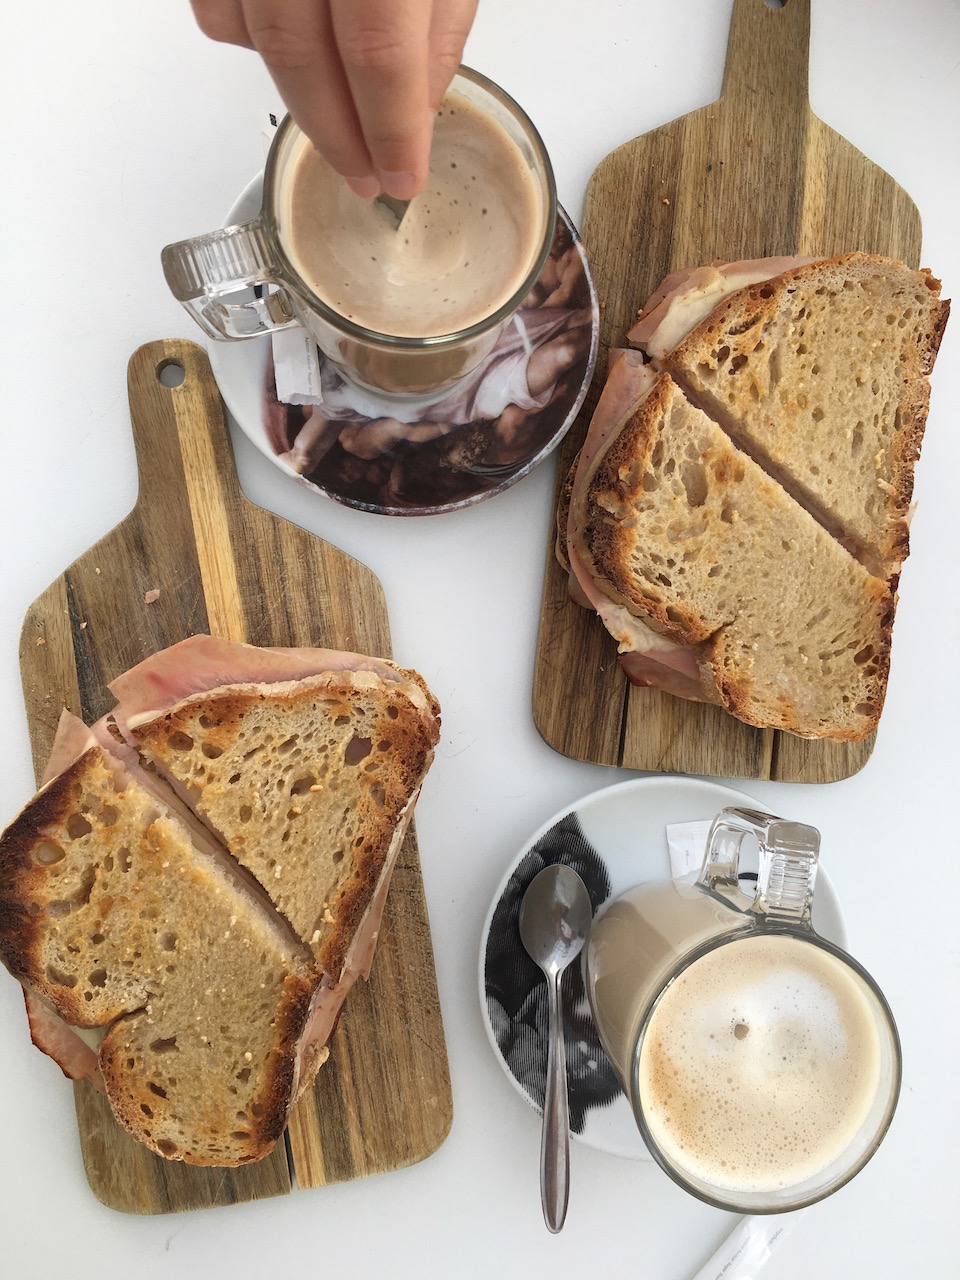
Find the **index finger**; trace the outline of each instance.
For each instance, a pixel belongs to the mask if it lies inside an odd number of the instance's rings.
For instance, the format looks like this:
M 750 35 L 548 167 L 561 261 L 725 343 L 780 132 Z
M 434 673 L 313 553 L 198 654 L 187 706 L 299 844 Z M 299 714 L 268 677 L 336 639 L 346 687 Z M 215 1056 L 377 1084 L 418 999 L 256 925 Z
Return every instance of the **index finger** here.
M 337 48 L 364 140 L 375 172 L 384 191 L 398 199 L 410 199 L 420 190 L 427 175 L 432 125 L 428 63 L 432 4 L 427 0 L 330 0 L 330 11 Z

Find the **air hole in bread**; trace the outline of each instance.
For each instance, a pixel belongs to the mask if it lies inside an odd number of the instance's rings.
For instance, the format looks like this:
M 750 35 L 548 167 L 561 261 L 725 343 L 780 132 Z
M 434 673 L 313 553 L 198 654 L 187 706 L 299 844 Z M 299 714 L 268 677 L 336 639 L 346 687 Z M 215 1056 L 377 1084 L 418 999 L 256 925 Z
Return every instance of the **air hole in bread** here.
M 372 742 L 370 738 L 354 735 L 347 744 L 344 750 L 344 764 L 355 765 L 368 757 L 372 750 Z
M 688 506 L 695 508 L 702 507 L 706 501 L 708 489 L 704 466 L 699 462 L 686 461 L 682 467 L 681 472 L 681 479 L 686 496 Z
M 874 654 L 874 649 L 872 645 L 868 645 L 857 652 L 854 656 L 854 662 L 858 665 L 862 665 L 870 661 Z
M 67 819 L 66 824 L 67 831 L 72 841 L 87 835 L 92 831 L 92 825 L 82 814 L 76 813 L 71 813 Z
M 182 731 L 178 730 L 170 734 L 169 741 L 169 746 L 174 750 L 180 752 L 185 752 L 193 750 L 194 746 L 194 739 L 189 735 Z
M 397 719 L 399 715 L 399 710 L 395 705 L 391 704 L 387 708 L 387 717 L 393 720 Z
M 174 951 L 177 946 L 177 934 L 170 932 L 166 932 L 161 936 L 160 943 L 161 949 L 165 951 Z
M 144 1103 L 140 1103 L 140 1108 L 141 1112 L 146 1116 L 151 1119 L 154 1117 L 153 1111 L 148 1104 Z
M 296 746 L 299 736 L 295 734 L 289 737 L 277 745 L 276 750 L 278 754 L 288 754 Z
M 149 1046 L 151 1051 L 160 1054 L 178 1051 L 177 1039 L 175 1035 L 168 1038 L 161 1038 L 151 1042 Z
M 820 406 L 813 408 L 811 415 L 813 421 L 818 422 L 822 421 L 825 416 L 824 410 Z
M 300 796 L 310 792 L 316 781 L 313 775 L 308 774 L 297 777 L 290 787 L 290 796 Z
M 99 988 L 105 988 L 108 975 L 104 969 L 100 968 L 91 972 L 87 980 L 90 987 Z
M 243 1141 L 249 1140 L 250 1136 L 249 1131 L 238 1131 L 240 1130 L 231 1132 L 231 1136 L 234 1140 Z
M 738 511 L 729 504 L 724 504 L 720 513 L 720 518 L 723 523 L 732 524 L 738 519 Z
M 63 860 L 65 853 L 63 847 L 53 841 L 41 840 L 34 846 L 32 853 L 33 861 L 40 865 L 52 865 Z
M 209 742 L 205 742 L 201 744 L 201 751 L 205 757 L 212 760 L 220 757 L 223 753 L 222 749 Z
M 718 349 L 715 357 L 718 365 L 725 363 L 730 355 L 730 347 L 725 344 Z
M 228 780 L 230 784 L 234 785 L 239 782 L 241 778 L 241 774 L 238 772 L 230 776 Z
M 245 804 L 240 807 L 238 816 L 241 822 L 246 823 L 250 821 L 252 817 L 252 808 L 249 804 Z
M 239 1070 L 236 1074 L 236 1079 L 242 1083 L 246 1083 L 249 1081 L 251 1074 L 251 1068 L 245 1067 Z M 237 1118 L 242 1118 L 240 1114 Z
M 148 1088 L 152 1093 L 161 1098 L 167 1098 L 167 1091 L 153 1081 L 149 1081 L 147 1085 Z
M 67 974 L 59 970 L 54 965 L 48 965 L 46 971 L 46 975 L 48 979 L 52 984 L 69 989 L 74 988 L 77 984 L 77 977 L 72 974 Z
M 244 762 L 249 760 L 264 750 L 263 744 L 256 745 L 244 753 L 243 758 Z
M 174 1158 L 178 1151 L 178 1147 L 172 1140 L 161 1138 L 156 1141 L 156 1147 L 159 1152 L 168 1158 Z
M 709 568 L 707 575 L 710 578 L 716 578 L 722 573 L 722 569 L 720 565 L 716 564 Z
M 738 354 L 732 358 L 730 362 L 729 372 L 730 376 L 736 373 L 748 363 L 748 356 L 744 354 Z
M 343 850 L 337 849 L 332 852 L 331 858 L 334 863 L 338 864 L 343 861 L 344 855 Z

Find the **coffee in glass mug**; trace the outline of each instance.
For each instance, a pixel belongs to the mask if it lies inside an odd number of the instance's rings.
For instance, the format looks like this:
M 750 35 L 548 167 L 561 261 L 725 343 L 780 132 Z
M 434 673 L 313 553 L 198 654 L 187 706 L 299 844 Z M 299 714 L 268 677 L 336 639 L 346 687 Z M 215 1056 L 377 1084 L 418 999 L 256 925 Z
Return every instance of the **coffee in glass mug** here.
M 642 1135 L 654 1158 L 681 1186 L 713 1205 L 750 1213 L 779 1212 L 813 1203 L 839 1188 L 868 1161 L 890 1124 L 898 1097 L 901 1067 L 898 1035 L 888 1004 L 872 979 L 849 955 L 815 933 L 809 921 L 820 841 L 815 829 L 748 810 L 728 809 L 714 821 L 699 879 L 641 885 L 611 902 L 592 927 L 586 958 L 589 997 L 600 1038 L 624 1087 Z M 737 877 L 740 844 L 746 835 L 757 837 L 760 851 L 758 889 L 754 898 L 742 893 Z
M 288 116 L 279 126 L 266 161 L 261 214 L 253 221 L 167 246 L 161 256 L 169 288 L 211 338 L 241 339 L 300 324 L 314 337 L 322 353 L 351 382 L 386 395 L 420 397 L 453 385 L 481 363 L 535 283 L 552 247 L 557 217 L 556 191 L 550 159 L 535 127 L 516 102 L 485 76 L 462 66 L 436 115 L 428 178 L 424 189 L 410 204 L 399 225 L 379 203 L 356 196 Z

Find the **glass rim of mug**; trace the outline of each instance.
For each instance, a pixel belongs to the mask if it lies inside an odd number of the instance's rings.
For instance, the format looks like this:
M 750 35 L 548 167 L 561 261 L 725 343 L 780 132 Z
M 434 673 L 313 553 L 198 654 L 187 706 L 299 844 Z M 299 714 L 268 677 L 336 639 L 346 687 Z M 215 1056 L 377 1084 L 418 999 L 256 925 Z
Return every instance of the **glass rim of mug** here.
M 712 1207 L 749 1214 L 771 1214 L 799 1210 L 826 1198 L 845 1185 L 862 1170 L 876 1152 L 888 1131 L 897 1108 L 902 1082 L 902 1050 L 898 1028 L 888 1001 L 874 978 L 852 955 L 819 934 L 807 922 L 766 920 L 753 916 L 750 924 L 706 941 L 687 951 L 660 984 L 656 995 L 650 1002 L 636 1033 L 630 1055 L 630 1087 L 627 1097 L 645 1145 L 656 1163 L 681 1188 Z M 647 1125 L 638 1089 L 640 1057 L 647 1029 L 665 993 L 677 978 L 697 961 L 718 949 L 759 936 L 785 936 L 819 947 L 850 968 L 864 984 L 874 1001 L 888 1032 L 891 1051 L 891 1083 L 880 1121 L 861 1155 L 846 1170 L 815 1190 L 789 1198 L 783 1203 L 763 1203 L 761 1198 L 771 1192 L 724 1193 L 718 1188 L 712 1193 L 696 1185 L 674 1166 L 660 1150 Z
M 458 78 L 472 83 L 495 98 L 517 120 L 527 133 L 542 169 L 546 193 L 543 245 L 517 290 L 491 314 L 463 329 L 432 336 L 392 335 L 368 328 L 342 315 L 319 297 L 296 270 L 284 248 L 277 226 L 273 196 L 282 145 L 288 134 L 303 133 L 289 114 L 284 116 L 271 143 L 264 169 L 262 215 L 269 214 L 263 225 L 275 252 L 280 255 L 288 282 L 308 306 L 343 334 L 394 350 L 443 349 L 482 334 L 509 318 L 533 288 L 547 260 L 553 243 L 557 214 L 557 192 L 553 166 L 542 137 L 530 118 L 514 98 L 487 76 L 461 64 L 454 75 L 450 88 L 455 88 Z

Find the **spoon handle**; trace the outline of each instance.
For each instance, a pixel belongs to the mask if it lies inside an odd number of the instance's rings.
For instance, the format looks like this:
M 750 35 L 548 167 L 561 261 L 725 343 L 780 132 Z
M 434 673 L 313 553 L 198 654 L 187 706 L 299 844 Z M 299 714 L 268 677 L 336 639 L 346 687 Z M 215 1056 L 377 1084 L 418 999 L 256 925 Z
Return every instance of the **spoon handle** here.
M 548 977 L 549 1022 L 548 1027 L 548 1055 L 541 1148 L 541 1197 L 545 1223 L 552 1233 L 559 1232 L 565 1220 L 569 1194 L 569 1117 L 563 1023 L 560 1006 L 560 974 L 554 971 Z

